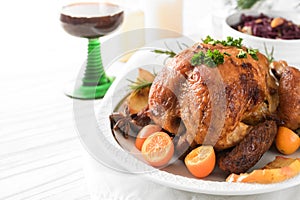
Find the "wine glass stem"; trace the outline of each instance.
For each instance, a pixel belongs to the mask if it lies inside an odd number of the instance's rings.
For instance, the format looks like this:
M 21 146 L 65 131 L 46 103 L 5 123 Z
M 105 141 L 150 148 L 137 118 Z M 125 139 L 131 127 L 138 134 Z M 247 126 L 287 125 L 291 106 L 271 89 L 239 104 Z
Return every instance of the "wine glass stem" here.
M 101 46 L 100 42 L 98 38 L 91 38 L 89 39 L 88 48 L 88 55 L 86 67 L 83 79 L 82 79 L 84 87 L 85 86 L 94 86 L 101 85 L 108 82 L 109 81 L 105 73 L 104 68 L 102 63 L 101 52 Z

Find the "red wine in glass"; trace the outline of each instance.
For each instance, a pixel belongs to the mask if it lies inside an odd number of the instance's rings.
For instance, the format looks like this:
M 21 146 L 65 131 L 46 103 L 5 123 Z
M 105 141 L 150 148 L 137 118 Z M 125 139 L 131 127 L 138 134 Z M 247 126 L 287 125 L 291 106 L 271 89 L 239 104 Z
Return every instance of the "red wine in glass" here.
M 60 16 L 60 20 L 65 31 L 71 35 L 78 37 L 87 38 L 89 42 L 88 47 L 88 56 L 84 75 L 82 79 L 82 84 L 66 95 L 74 98 L 83 99 L 93 99 L 102 98 L 114 80 L 114 77 L 107 76 L 104 70 L 101 57 L 101 46 L 99 38 L 108 34 L 114 31 L 122 24 L 124 16 L 124 11 L 120 6 L 109 3 L 100 3 L 94 2 L 92 3 L 74 3 L 63 7 Z

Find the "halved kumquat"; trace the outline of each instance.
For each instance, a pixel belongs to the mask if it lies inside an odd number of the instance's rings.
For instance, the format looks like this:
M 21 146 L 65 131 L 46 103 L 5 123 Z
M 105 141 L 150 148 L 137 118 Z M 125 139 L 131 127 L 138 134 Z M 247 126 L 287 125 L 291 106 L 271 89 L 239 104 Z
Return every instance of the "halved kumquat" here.
M 216 158 L 214 150 L 212 146 L 200 146 L 190 152 L 185 158 L 185 164 L 187 168 L 190 172 L 193 175 L 198 178 L 203 178 L 209 175 L 214 169 L 216 161 Z
M 174 145 L 171 138 L 167 133 L 163 132 L 157 132 L 152 134 L 144 141 L 141 152 L 146 161 L 151 165 L 156 167 L 160 167 L 166 165 L 171 159 L 174 153 Z

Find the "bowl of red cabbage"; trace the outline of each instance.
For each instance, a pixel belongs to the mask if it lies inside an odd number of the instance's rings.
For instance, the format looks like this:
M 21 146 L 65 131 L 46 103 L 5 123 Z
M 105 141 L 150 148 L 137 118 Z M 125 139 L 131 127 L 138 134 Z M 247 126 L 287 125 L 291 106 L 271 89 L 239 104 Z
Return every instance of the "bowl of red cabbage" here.
M 295 11 L 284 12 L 282 11 L 268 11 L 262 12 L 251 10 L 243 10 L 232 14 L 226 18 L 223 27 L 223 37 L 225 38 L 229 36 L 237 38 L 237 37 L 242 38 L 245 45 L 255 47 L 263 53 L 272 58 L 272 57 L 276 60 L 285 60 L 291 65 L 298 67 L 300 67 L 300 15 Z

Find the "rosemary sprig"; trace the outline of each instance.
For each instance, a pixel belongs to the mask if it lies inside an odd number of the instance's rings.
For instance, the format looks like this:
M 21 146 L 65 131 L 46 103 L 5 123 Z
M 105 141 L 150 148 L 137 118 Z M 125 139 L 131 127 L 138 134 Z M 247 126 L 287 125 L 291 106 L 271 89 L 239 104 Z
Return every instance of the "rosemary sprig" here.
M 152 85 L 152 82 L 147 81 L 143 79 L 137 78 L 137 80 L 135 81 L 129 80 L 128 78 L 128 80 L 131 84 L 128 86 L 132 89 L 130 90 L 137 91 L 138 91 L 144 88 L 149 87 Z
M 172 51 L 164 50 L 166 51 L 162 50 L 155 50 L 152 52 L 159 54 L 165 54 L 172 58 L 176 55 L 176 53 Z
M 178 54 L 170 48 L 166 42 L 164 42 L 165 46 L 167 50 L 162 50 L 158 49 L 151 51 L 158 54 L 164 54 L 171 58 L 175 57 Z M 179 41 L 176 41 L 176 43 L 178 47 L 178 49 L 182 51 L 183 50 L 189 47 L 188 46 L 188 45 L 184 43 L 180 43 Z
M 264 48 L 266 56 L 269 62 L 270 63 L 274 61 L 274 57 L 273 56 L 274 52 L 274 48 L 273 45 L 270 53 L 267 48 L 265 42 L 264 44 Z

